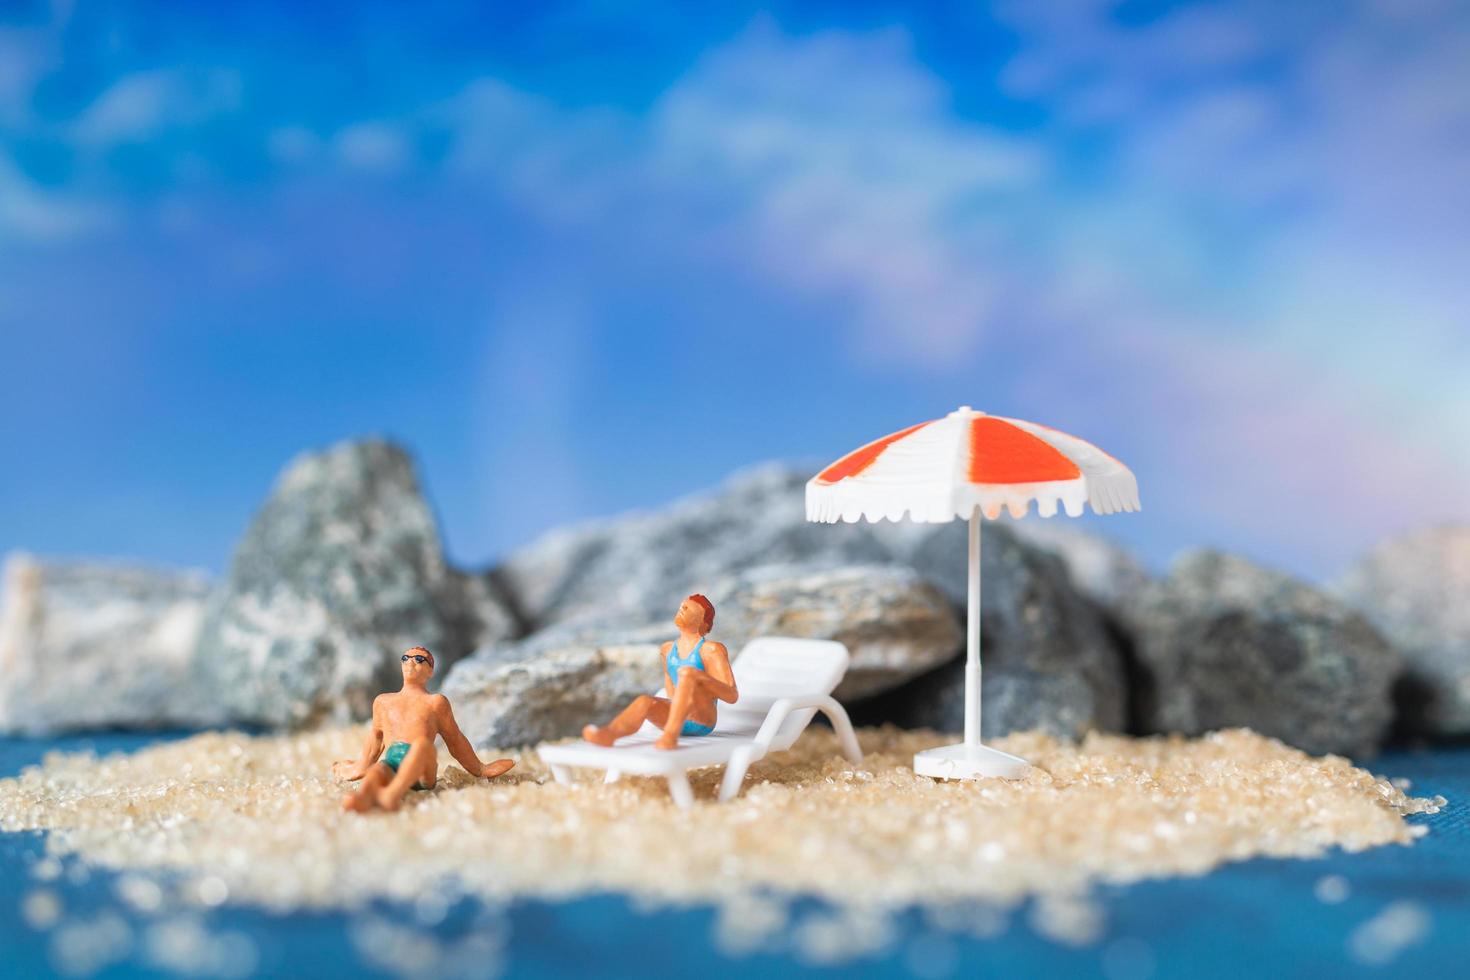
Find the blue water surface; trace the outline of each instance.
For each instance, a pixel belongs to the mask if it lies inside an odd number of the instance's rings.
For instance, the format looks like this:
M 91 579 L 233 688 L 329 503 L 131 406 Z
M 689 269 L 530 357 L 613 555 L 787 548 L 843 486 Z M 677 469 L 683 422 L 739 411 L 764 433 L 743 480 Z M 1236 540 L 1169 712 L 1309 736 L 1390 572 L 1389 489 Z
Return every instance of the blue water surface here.
M 523 900 L 494 916 L 509 925 L 502 963 L 511 977 L 798 976 L 839 973 L 849 977 L 1054 976 L 1141 980 L 1150 977 L 1379 977 L 1413 975 L 1464 976 L 1470 938 L 1470 823 L 1464 801 L 1470 800 L 1470 747 L 1386 755 L 1370 764 L 1375 772 L 1411 778 L 1415 795 L 1441 794 L 1451 801 L 1440 814 L 1411 817 L 1431 832 L 1411 847 L 1394 846 L 1306 861 L 1256 859 L 1199 877 L 1101 888 L 1098 897 L 1106 918 L 1100 940 L 1078 949 L 1034 933 L 1023 909 L 995 939 L 941 932 L 917 913 L 900 917 L 897 940 L 882 953 L 828 968 L 803 962 L 789 949 L 731 958 L 714 946 L 715 916 L 709 908 L 647 911 L 615 895 L 559 903 Z M 389 976 L 361 955 L 348 914 L 276 913 L 226 906 L 203 915 L 209 931 L 243 932 L 254 940 L 260 976 Z M 45 850 L 41 834 L 0 834 L 0 976 L 41 977 L 55 972 L 54 936 L 28 927 L 19 911 L 24 897 L 38 887 L 31 870 Z M 1429 929 L 1382 963 L 1365 961 L 1349 944 L 1355 930 L 1403 899 L 1429 914 Z M 59 896 L 68 916 L 88 917 L 109 908 L 138 927 L 146 925 L 115 897 L 115 876 L 66 861 L 61 877 L 44 885 Z M 167 736 L 107 735 L 43 740 L 0 739 L 0 777 L 13 775 L 51 751 L 129 751 Z M 485 908 L 461 899 L 431 931 L 447 944 L 458 943 L 483 927 Z M 107 977 L 159 976 L 136 942 L 131 952 L 96 975 Z M 1333 904 L 1318 898 L 1315 886 L 1326 875 L 1340 875 L 1350 884 L 1348 897 Z M 413 923 L 413 909 L 383 902 L 373 910 L 379 919 Z M 795 917 L 822 914 L 822 906 L 810 901 L 796 906 Z

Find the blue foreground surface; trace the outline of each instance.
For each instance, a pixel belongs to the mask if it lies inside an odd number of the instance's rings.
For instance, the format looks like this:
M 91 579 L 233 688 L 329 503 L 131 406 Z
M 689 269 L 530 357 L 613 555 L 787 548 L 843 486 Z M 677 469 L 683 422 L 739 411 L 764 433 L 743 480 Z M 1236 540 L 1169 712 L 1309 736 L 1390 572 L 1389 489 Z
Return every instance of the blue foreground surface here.
M 1426 753 L 1396 753 L 1373 760 L 1372 771 L 1412 780 L 1414 796 L 1444 795 L 1451 802 L 1439 814 L 1410 818 L 1428 825 L 1431 833 L 1411 847 L 1396 846 L 1308 861 L 1254 859 L 1204 876 L 1100 889 L 1098 897 L 1106 918 L 1101 939 L 1078 949 L 1036 935 L 1022 909 L 999 937 L 985 940 L 938 931 L 915 913 L 902 918 L 896 942 L 882 954 L 823 969 L 787 955 L 723 956 L 714 945 L 715 914 L 706 909 L 649 912 L 613 895 L 562 903 L 524 902 L 505 910 L 506 945 L 499 958 L 505 975 L 515 977 L 800 976 L 831 972 L 853 977 L 1054 976 L 1144 980 L 1150 977 L 1309 977 L 1464 976 L 1470 941 L 1470 749 L 1459 748 Z M 202 916 L 208 931 L 247 934 L 255 945 L 254 973 L 265 976 L 390 976 L 363 958 L 352 938 L 353 918 L 342 914 L 277 914 L 222 907 Z M 0 834 L 0 976 L 33 978 L 57 972 L 56 936 L 27 925 L 19 909 L 38 888 L 31 869 L 45 849 L 39 834 Z M 43 887 L 59 897 L 68 919 L 93 917 L 108 910 L 130 923 L 138 936 L 147 924 L 117 898 L 116 876 L 82 869 L 68 860 L 60 877 Z M 51 750 L 130 751 L 158 738 L 120 735 L 38 741 L 0 739 L 0 777 L 12 776 Z M 481 908 L 462 900 L 433 930 L 446 945 L 460 943 L 485 927 Z M 151 966 L 142 942 L 134 943 L 95 975 L 107 977 L 170 976 Z M 1395 942 L 1362 943 L 1376 934 L 1368 921 L 1403 922 L 1405 908 L 1411 921 L 1428 915 L 1428 928 L 1378 930 Z M 1331 874 L 1347 880 L 1347 897 L 1324 902 L 1318 885 Z M 375 909 L 379 920 L 412 922 L 412 909 L 384 904 Z M 821 911 L 814 902 L 795 913 Z

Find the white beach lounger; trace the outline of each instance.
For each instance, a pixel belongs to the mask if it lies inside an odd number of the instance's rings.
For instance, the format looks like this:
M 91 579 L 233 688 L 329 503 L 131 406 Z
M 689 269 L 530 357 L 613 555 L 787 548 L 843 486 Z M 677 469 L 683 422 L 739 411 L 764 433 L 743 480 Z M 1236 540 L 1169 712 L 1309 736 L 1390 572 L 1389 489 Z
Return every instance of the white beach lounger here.
M 862 754 L 846 711 L 830 694 L 844 676 L 850 658 L 844 645 L 836 641 L 767 637 L 749 642 L 731 664 L 740 696 L 735 704 L 719 703 L 715 730 L 708 736 L 680 736 L 678 748 L 663 751 L 652 746 L 661 731 L 648 721 L 635 733 L 606 748 L 584 742 L 539 746 L 538 752 L 560 784 L 570 782 L 570 767 L 606 769 L 606 782 L 614 782 L 624 773 L 666 777 L 673 800 L 681 807 L 692 805 L 693 795 L 686 773 L 690 769 L 723 764 L 726 768 L 718 799 L 725 802 L 738 794 L 749 766 L 770 752 L 783 751 L 795 742 L 819 709 L 829 718 L 848 760 L 861 763 Z

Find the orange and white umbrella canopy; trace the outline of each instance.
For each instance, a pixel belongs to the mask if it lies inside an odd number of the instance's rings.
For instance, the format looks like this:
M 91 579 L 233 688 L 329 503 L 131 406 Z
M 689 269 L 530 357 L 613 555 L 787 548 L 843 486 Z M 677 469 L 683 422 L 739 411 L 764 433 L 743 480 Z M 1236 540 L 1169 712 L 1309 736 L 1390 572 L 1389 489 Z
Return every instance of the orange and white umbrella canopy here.
M 1017 518 L 1025 516 L 1033 499 L 1041 516 L 1052 517 L 1060 506 L 1069 516 L 1080 516 L 1086 504 L 1099 514 L 1140 510 L 1136 477 L 1123 463 L 1085 440 L 1033 422 L 990 415 L 964 406 L 944 417 L 907 428 L 867 444 L 834 462 L 808 483 L 806 495 L 807 520 L 831 523 L 906 519 L 929 523 L 971 518 L 977 511 L 994 520 L 1004 509 Z
M 1017 777 L 1029 768 L 1025 760 L 981 744 L 981 517 L 996 519 L 1004 509 L 1017 519 L 1026 515 L 1033 500 L 1041 517 L 1052 517 L 1060 506 L 1069 516 L 1080 516 L 1087 505 L 1100 514 L 1140 510 L 1136 477 L 1124 464 L 1086 441 L 1036 423 L 990 415 L 965 406 L 948 415 L 886 436 L 843 456 L 806 484 L 807 519 L 816 522 L 903 520 L 932 523 L 963 519 L 969 524 L 964 743 L 924 750 L 914 755 L 914 772 L 939 778 Z

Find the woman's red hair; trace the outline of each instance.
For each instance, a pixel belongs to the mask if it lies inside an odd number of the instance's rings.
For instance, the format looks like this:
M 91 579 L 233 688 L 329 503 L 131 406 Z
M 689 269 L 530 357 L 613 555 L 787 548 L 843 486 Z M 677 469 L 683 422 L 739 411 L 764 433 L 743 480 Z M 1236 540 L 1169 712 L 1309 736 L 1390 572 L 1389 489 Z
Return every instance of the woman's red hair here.
M 692 594 L 688 598 L 701 606 L 704 611 L 704 619 L 703 632 L 708 633 L 712 628 L 715 616 L 715 610 L 713 605 L 708 598 L 701 594 Z

